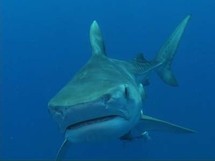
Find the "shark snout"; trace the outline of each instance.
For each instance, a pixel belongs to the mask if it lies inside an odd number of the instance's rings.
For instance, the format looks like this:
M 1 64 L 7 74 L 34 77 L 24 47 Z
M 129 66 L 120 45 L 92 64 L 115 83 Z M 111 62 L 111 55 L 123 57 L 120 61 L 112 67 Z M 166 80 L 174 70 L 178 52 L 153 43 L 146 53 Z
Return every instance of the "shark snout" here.
M 49 106 L 49 111 L 52 115 L 57 116 L 61 118 L 64 118 L 65 117 L 65 113 L 67 109 L 67 107 L 59 106 Z

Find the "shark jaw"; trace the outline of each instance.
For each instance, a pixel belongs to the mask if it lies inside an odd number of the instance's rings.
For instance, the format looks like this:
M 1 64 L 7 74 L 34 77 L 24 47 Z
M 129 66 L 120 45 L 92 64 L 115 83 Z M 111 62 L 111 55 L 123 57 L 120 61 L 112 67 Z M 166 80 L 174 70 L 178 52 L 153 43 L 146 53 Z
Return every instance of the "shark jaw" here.
M 112 115 L 114 116 L 107 116 L 99 118 L 94 118 L 96 119 L 89 120 L 79 123 L 78 128 L 75 123 L 75 127 L 76 126 L 74 129 L 74 125 L 70 126 L 66 129 L 65 138 L 67 138 L 68 141 L 73 142 L 89 142 L 102 141 L 117 138 L 121 137 L 124 134 L 129 131 L 130 124 L 129 120 L 127 120 L 124 118 L 120 116 L 115 115 L 117 116 Z
M 56 101 L 51 101 L 49 104 L 49 108 L 51 113 L 61 127 L 61 130 L 65 132 L 65 137 L 68 141 L 73 142 L 87 142 L 94 141 L 107 140 L 120 137 L 126 133 L 137 123 L 140 118 L 140 110 L 136 110 L 140 108 L 141 100 L 136 97 L 136 99 L 132 93 L 135 93 L 131 89 L 127 84 L 123 84 L 116 87 L 103 94 L 97 98 L 85 103 L 78 104 L 70 106 L 56 106 Z

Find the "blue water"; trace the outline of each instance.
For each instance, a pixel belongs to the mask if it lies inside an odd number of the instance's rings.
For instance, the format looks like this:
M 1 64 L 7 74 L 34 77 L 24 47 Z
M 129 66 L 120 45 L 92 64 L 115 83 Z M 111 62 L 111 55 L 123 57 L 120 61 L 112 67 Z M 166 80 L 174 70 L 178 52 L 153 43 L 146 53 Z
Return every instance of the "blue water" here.
M 47 107 L 48 102 L 64 84 L 68 82 L 78 69 L 87 61 L 91 54 L 88 33 L 91 22 L 96 19 L 100 25 L 104 36 L 108 55 L 113 58 L 124 59 L 132 59 L 137 52 L 144 52 L 147 58 L 152 58 L 179 22 L 188 14 L 192 14 L 192 18 L 183 36 L 174 61 L 173 69 L 180 86 L 176 88 L 166 86 L 154 73 L 151 78 L 151 84 L 147 88 L 147 98 L 144 105 L 145 113 L 197 130 L 195 134 L 187 135 L 169 134 L 156 132 L 150 133 L 152 139 L 147 142 L 139 140 L 127 143 L 116 141 L 105 143 L 75 144 L 70 146 L 65 158 L 76 159 L 204 159 L 215 159 L 215 119 L 214 86 L 215 78 L 214 70 L 215 66 L 215 20 L 215 0 L 182 0 L 178 1 L 166 0 L 68 0 L 61 1 L 52 0 L 2 0 L 1 46 L 2 45 L 0 56 L 1 68 L 0 143 L 0 160 L 9 159 L 13 160 L 24 159 L 54 159 L 58 149 L 64 138 L 57 125 L 48 112 Z

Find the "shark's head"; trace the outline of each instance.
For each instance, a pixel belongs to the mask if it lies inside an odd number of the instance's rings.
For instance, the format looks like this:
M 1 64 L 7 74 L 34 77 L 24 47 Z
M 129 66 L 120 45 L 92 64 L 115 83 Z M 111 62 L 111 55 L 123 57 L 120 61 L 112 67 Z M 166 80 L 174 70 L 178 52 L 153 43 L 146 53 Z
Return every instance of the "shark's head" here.
M 143 92 L 143 87 L 136 84 L 135 80 L 129 72 L 122 67 L 116 64 L 113 59 L 109 59 L 105 54 L 104 45 L 100 30 L 98 24 L 94 21 L 91 26 L 90 33 L 90 40 L 92 48 L 92 56 L 88 62 L 74 77 L 49 103 L 49 109 L 51 113 L 57 121 L 63 131 L 65 131 L 65 135 L 66 139 L 72 142 L 77 142 L 101 140 L 112 138 L 118 138 L 127 133 L 138 121 L 140 117 L 140 109 L 142 102 L 141 96 Z

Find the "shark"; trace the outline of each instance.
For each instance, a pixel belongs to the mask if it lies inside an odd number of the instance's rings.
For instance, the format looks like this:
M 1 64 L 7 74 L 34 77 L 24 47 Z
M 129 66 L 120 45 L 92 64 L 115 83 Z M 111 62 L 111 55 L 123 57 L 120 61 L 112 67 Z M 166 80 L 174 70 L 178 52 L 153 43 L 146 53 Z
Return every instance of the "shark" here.
M 146 59 L 143 54 L 137 54 L 136 57 L 128 61 L 115 59 L 108 57 L 105 48 L 104 40 L 98 23 L 94 20 L 91 24 L 89 34 L 92 51 L 91 57 L 88 61 L 73 77 L 48 103 L 48 109 L 52 116 L 59 126 L 65 137 L 65 139 L 58 152 L 57 157 L 58 158 L 62 157 L 64 147 L 69 143 L 91 142 L 108 140 L 112 139 L 129 140 L 146 137 L 149 138 L 148 132 L 153 131 L 162 131 L 178 133 L 194 133 L 194 130 L 159 119 L 145 114 L 144 111 L 143 104 L 146 98 L 145 88 L 149 82 L 150 72 L 155 71 L 164 83 L 171 86 L 178 86 L 178 83 L 172 71 L 172 62 L 182 36 L 191 16 L 187 15 L 176 28 L 163 45 L 156 55 L 154 59 L 150 60 Z

